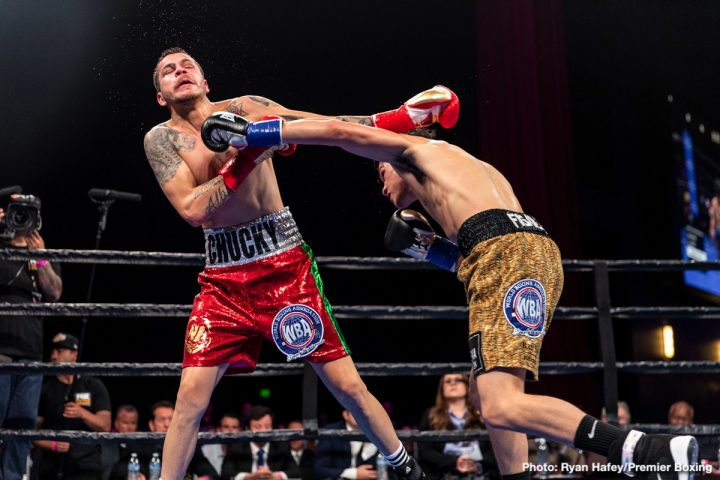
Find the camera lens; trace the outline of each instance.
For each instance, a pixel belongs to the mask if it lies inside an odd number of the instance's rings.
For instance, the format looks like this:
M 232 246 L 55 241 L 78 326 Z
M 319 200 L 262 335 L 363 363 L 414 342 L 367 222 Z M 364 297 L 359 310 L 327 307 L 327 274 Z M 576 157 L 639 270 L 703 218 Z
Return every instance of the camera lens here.
M 35 228 L 35 216 L 29 207 L 22 206 L 13 206 L 16 208 L 12 208 L 8 211 L 7 220 L 8 226 L 14 230 L 20 232 L 31 230 Z

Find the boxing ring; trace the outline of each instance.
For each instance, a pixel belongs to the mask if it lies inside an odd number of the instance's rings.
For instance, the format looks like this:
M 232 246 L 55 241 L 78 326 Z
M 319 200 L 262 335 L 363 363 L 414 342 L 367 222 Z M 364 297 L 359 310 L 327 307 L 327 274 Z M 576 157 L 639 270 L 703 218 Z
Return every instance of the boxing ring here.
M 610 307 L 610 272 L 660 272 L 690 270 L 720 270 L 720 262 L 691 262 L 676 260 L 563 260 L 565 273 L 592 274 L 595 306 L 585 307 L 558 307 L 553 318 L 564 320 L 597 320 L 601 358 L 600 362 L 540 362 L 540 372 L 545 375 L 567 375 L 600 372 L 603 379 L 603 401 L 610 421 L 617 420 L 618 373 L 641 374 L 720 374 L 720 361 L 658 361 L 620 362 L 616 360 L 613 320 L 664 319 L 682 318 L 720 320 L 720 307 Z M 342 430 L 333 430 L 318 428 L 318 381 L 311 366 L 301 363 L 260 363 L 252 376 L 302 376 L 302 410 L 303 430 L 274 430 L 266 432 L 213 433 L 204 431 L 199 434 L 199 443 L 233 443 L 239 441 L 286 441 L 304 438 L 344 438 L 348 440 L 365 440 L 364 434 Z M 168 267 L 172 266 L 203 267 L 205 260 L 203 254 L 100 250 L 71 250 L 53 249 L 36 251 L 0 249 L 0 260 L 44 259 L 65 263 Z M 128 318 L 188 318 L 192 306 L 179 304 L 59 303 L 18 304 L 0 303 L 0 315 L 19 316 L 109 317 Z M 145 377 L 180 376 L 181 363 L 53 363 L 29 362 L 0 364 L 0 374 L 83 374 L 101 376 Z M 333 311 L 337 319 L 393 320 L 467 320 L 468 308 L 464 306 L 419 306 L 333 305 Z M 165 433 L 140 432 L 128 433 L 0 429 L 0 439 L 21 438 L 28 440 L 42 439 L 90 444 L 105 443 L 162 443 Z M 315 259 L 322 270 L 405 270 L 409 271 L 436 270 L 431 264 L 408 258 L 382 257 L 319 257 Z M 361 376 L 438 376 L 445 373 L 468 373 L 469 361 L 454 363 L 355 363 Z M 455 441 L 488 437 L 484 430 L 425 432 L 403 430 L 397 432 L 402 441 Z M 720 435 L 720 424 L 707 424 L 678 427 L 661 424 L 633 424 L 632 427 L 648 432 L 691 434 L 701 436 Z

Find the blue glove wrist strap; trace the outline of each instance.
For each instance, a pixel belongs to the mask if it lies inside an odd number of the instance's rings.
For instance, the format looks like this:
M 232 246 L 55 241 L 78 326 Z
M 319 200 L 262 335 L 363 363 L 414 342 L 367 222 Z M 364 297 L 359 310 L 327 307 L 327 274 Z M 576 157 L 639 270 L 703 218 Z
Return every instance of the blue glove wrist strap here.
M 430 247 L 426 256 L 426 260 L 435 265 L 443 269 L 454 272 L 456 268 L 456 263 L 460 254 L 458 246 L 449 240 L 442 237 L 437 237 Z
M 247 128 L 246 135 L 248 146 L 253 147 L 265 147 L 282 145 L 282 119 L 272 119 L 249 124 Z

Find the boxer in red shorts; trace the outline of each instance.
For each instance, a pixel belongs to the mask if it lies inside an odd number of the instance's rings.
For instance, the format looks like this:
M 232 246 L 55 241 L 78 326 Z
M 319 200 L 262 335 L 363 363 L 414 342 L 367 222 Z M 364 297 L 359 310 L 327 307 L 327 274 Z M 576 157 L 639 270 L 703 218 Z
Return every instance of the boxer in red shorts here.
M 207 266 L 199 278 L 201 293 L 196 297 L 187 330 L 183 366 L 210 366 L 228 363 L 227 373 L 254 372 L 263 337 L 272 343 L 291 360 L 304 358 L 312 362 L 329 362 L 347 356 L 350 352 L 334 319 L 330 305 L 324 295 L 322 285 L 311 250 L 302 240 L 288 208 L 237 226 L 205 230 Z
M 200 276 L 201 293 L 197 296 L 186 334 L 183 368 L 174 414 L 163 448 L 162 479 L 181 480 L 195 447 L 199 423 L 216 385 L 226 372 L 253 372 L 263 337 L 271 341 L 290 359 L 307 359 L 325 384 L 344 407 L 350 411 L 365 434 L 386 457 L 400 478 L 420 479 L 425 476 L 400 443 L 388 415 L 360 378 L 325 298 L 315 262 L 281 198 L 271 157 L 273 153 L 292 154 L 293 146 L 241 150 L 211 142 L 212 151 L 201 142 L 201 126 L 206 118 L 223 110 L 257 121 L 270 114 L 289 119 L 328 117 L 287 109 L 263 97 L 246 96 L 215 102 L 208 100 L 209 87 L 200 65 L 184 50 L 176 48 L 163 51 L 153 73 L 157 103 L 169 109 L 170 119 L 152 128 L 144 137 L 145 153 L 160 185 L 171 204 L 188 223 L 205 229 L 207 262 Z M 414 96 L 397 109 L 367 117 L 337 117 L 346 121 L 397 131 L 425 127 L 437 122 L 447 129 L 456 123 L 460 102 L 451 90 L 438 86 Z

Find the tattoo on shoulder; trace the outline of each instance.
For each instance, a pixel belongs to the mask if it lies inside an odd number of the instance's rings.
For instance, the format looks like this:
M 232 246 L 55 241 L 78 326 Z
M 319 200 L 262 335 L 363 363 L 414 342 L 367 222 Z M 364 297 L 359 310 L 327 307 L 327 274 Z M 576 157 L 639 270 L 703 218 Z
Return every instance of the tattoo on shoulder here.
M 243 102 L 241 101 L 231 101 L 227 107 L 227 111 L 234 113 L 241 116 L 245 116 L 249 113 L 243 109 Z
M 206 210 L 206 215 L 210 215 L 216 211 L 224 202 L 231 192 L 223 183 L 216 191 L 212 193 L 207 205 Z
M 268 99 L 264 97 L 258 96 L 250 96 L 247 98 L 249 98 L 253 101 L 262 105 L 266 107 L 277 107 L 281 106 L 279 104 Z
M 144 144 L 146 155 L 160 185 L 163 185 L 173 178 L 182 162 L 179 152 L 184 151 L 192 151 L 195 147 L 196 143 L 196 139 L 190 135 L 182 133 L 170 128 L 165 127 L 153 130 L 146 135 Z

